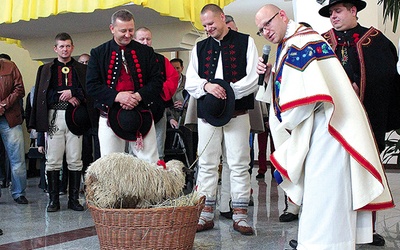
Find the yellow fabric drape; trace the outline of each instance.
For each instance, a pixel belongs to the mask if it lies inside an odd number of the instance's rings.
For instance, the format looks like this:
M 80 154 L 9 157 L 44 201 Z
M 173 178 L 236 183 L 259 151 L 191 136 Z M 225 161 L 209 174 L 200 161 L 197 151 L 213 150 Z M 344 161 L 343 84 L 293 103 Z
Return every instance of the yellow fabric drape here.
M 10 44 L 15 44 L 19 47 L 23 47 L 21 45 L 21 41 L 19 40 L 7 38 L 0 37 L 0 41 Z
M 13 0 L 1 0 L 0 17 L 0 24 L 5 23 L 14 23 L 22 20 L 27 21 L 40 18 L 67 12 L 80 13 L 90 13 L 97 9 L 108 9 L 130 3 L 132 3 L 153 9 L 163 15 L 174 17 L 178 18 L 183 21 L 191 21 L 197 29 L 203 29 L 199 18 L 199 14 L 202 7 L 210 2 L 218 5 L 222 8 L 235 0 L 96 0 Z

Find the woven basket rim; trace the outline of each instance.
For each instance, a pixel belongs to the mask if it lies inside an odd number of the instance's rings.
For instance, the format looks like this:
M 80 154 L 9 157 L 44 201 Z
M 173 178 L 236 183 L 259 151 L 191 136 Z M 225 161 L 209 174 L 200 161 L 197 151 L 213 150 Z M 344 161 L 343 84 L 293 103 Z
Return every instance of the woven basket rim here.
M 149 210 L 154 211 L 166 210 L 185 209 L 198 207 L 204 205 L 205 201 L 205 196 L 201 196 L 203 197 L 200 197 L 196 205 L 188 206 L 178 206 L 174 207 L 170 206 L 164 207 L 141 208 L 100 208 L 94 205 L 89 201 L 87 201 L 87 205 L 89 209 L 101 210 L 105 211 L 114 212 L 119 212 L 124 211 L 129 212 L 127 211 L 144 212 L 148 212 Z

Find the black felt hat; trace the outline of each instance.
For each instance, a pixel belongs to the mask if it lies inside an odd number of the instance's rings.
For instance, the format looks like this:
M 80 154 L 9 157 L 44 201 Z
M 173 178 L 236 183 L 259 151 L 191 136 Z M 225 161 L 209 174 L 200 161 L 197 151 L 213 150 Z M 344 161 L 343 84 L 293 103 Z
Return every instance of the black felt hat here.
M 140 137 L 145 137 L 150 130 L 152 124 L 153 118 L 151 112 L 147 110 L 137 107 L 131 110 L 126 110 L 121 107 L 118 103 L 114 103 L 112 107 L 109 109 L 108 116 L 108 122 L 111 128 L 116 135 L 121 138 L 128 141 L 136 141 Z
M 340 3 L 350 3 L 355 5 L 357 9 L 357 11 L 360 11 L 366 7 L 366 2 L 365 2 L 361 0 L 330 0 L 328 5 L 327 5 L 323 7 L 319 10 L 319 14 L 324 17 L 330 17 L 329 9 L 334 5 Z
M 226 93 L 226 99 L 221 99 L 217 98 L 213 95 L 208 93 L 203 97 L 199 99 L 197 104 L 198 108 L 202 115 L 205 120 L 210 124 L 214 126 L 219 127 L 223 126 L 229 122 L 232 117 L 234 113 L 235 105 L 235 96 L 233 90 L 228 82 L 221 79 L 210 80 L 211 83 L 217 83 L 225 89 Z
M 78 135 L 83 135 L 83 133 L 87 131 L 91 126 L 91 124 L 88 111 L 86 105 L 84 104 L 75 107 L 70 103 L 69 102 L 65 113 L 65 115 L 66 123 L 68 128 L 73 134 Z

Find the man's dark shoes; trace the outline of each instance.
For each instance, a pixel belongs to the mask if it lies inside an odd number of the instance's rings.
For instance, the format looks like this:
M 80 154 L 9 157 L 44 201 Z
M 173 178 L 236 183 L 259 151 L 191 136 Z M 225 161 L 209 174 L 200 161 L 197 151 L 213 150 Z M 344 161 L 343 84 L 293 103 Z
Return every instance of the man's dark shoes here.
M 380 235 L 376 233 L 374 233 L 373 236 L 373 242 L 371 243 L 369 243 L 369 245 L 380 246 L 384 246 L 385 244 L 385 239 Z M 296 249 L 298 244 L 297 240 L 291 240 L 290 239 L 289 244 L 293 249 Z
M 280 214 L 279 221 L 282 222 L 290 222 L 298 219 L 298 215 L 293 214 L 288 212 L 284 212 L 281 216 Z
M 50 201 L 47 207 L 47 212 L 56 212 L 60 210 L 60 203 L 58 202 Z
M 256 179 L 264 179 L 265 178 L 265 174 L 259 173 L 256 175 Z
M 291 246 L 293 249 L 297 249 L 298 242 L 296 242 L 298 241 L 293 239 L 289 241 L 290 248 Z
M 73 210 L 76 211 L 84 211 L 84 207 L 77 201 L 73 201 L 69 200 L 68 203 L 68 208 Z
M 373 242 L 369 243 L 369 245 L 380 246 L 384 246 L 385 244 L 385 239 L 383 238 L 384 237 L 376 233 L 374 233 L 373 236 Z
M 13 200 L 19 204 L 28 204 L 28 201 L 25 196 L 20 196 L 17 198 Z
M 231 211 L 227 211 L 229 212 L 220 212 L 220 215 L 227 219 L 232 219 L 233 212 Z
M 3 235 L 3 232 L 0 228 L 0 235 Z

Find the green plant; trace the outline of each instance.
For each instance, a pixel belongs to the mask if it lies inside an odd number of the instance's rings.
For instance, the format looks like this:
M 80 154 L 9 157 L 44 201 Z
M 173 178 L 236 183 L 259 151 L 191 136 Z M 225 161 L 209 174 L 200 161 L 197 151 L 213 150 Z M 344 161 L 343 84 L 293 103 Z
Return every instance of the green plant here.
M 386 147 L 382 154 L 382 160 L 385 164 L 389 162 L 393 157 L 397 157 L 396 165 L 399 166 L 400 162 L 400 139 L 399 141 L 400 133 L 400 129 L 396 130 L 394 130 L 389 133 L 387 138 L 385 142 L 386 143 Z
M 388 18 L 392 21 L 393 21 L 393 26 L 392 28 L 393 32 L 396 32 L 397 28 L 399 15 L 400 9 L 400 0 L 378 0 L 378 5 L 383 4 L 383 12 L 384 22 L 386 22 Z

